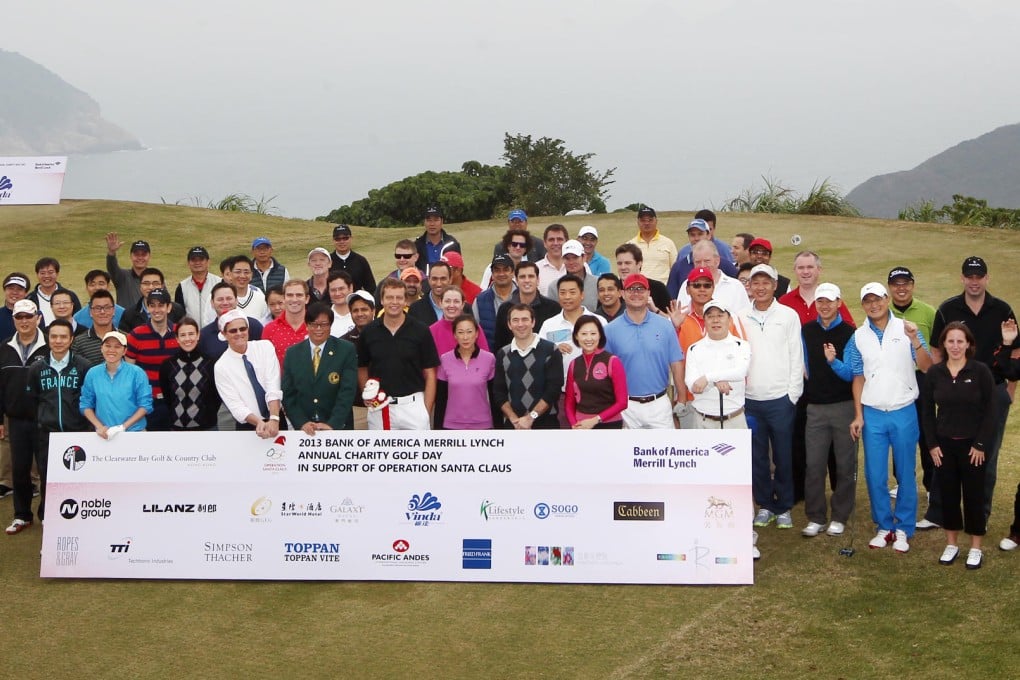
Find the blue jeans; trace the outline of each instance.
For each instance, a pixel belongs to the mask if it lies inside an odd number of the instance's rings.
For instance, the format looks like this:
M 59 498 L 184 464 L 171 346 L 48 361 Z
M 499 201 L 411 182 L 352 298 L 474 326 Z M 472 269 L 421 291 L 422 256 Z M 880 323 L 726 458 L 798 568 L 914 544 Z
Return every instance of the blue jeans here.
M 792 473 L 792 446 L 796 406 L 787 396 L 763 401 L 745 399 L 745 409 L 749 421 L 753 419 L 752 440 L 752 489 L 754 502 L 760 507 L 777 514 L 789 511 L 794 503 L 794 493 Z M 772 452 L 771 461 L 769 456 L 770 444 Z M 770 468 L 774 465 L 774 476 Z
M 880 531 L 903 530 L 909 538 L 914 535 L 916 523 L 917 501 L 916 466 L 916 449 L 919 431 L 915 406 L 911 404 L 893 411 L 883 411 L 867 406 L 863 407 L 864 422 L 862 436 L 864 451 L 865 474 L 871 507 L 872 519 Z M 890 447 L 892 451 L 894 474 L 899 485 L 894 512 L 892 506 L 888 485 L 888 468 Z

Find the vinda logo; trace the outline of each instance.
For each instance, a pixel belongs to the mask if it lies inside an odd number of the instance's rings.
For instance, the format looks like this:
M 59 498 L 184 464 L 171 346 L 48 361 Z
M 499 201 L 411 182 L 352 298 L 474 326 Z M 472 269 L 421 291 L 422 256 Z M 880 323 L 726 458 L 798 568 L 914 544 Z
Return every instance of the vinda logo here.
M 442 507 L 440 500 L 430 492 L 426 492 L 424 495 L 414 494 L 409 501 L 405 515 L 406 519 L 415 526 L 426 526 L 440 522 L 442 516 L 439 511 Z
M 7 176 L 2 176 L 0 179 L 0 198 L 11 198 L 11 193 L 9 190 L 13 188 L 13 183 L 11 179 Z
M 71 471 L 77 471 L 83 468 L 86 462 L 86 453 L 84 449 L 79 446 L 75 445 L 69 447 L 63 452 L 62 461 L 65 468 Z

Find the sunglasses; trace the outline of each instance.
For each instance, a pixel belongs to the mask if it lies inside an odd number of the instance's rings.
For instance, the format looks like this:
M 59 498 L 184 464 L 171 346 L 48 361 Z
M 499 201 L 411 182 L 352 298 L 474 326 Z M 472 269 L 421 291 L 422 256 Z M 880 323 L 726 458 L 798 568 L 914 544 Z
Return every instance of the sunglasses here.
M 19 320 L 29 320 L 35 318 L 35 315 L 24 313 L 14 315 L 14 319 Z
M 248 326 L 243 326 L 245 327 L 241 327 L 226 329 L 225 333 L 232 334 L 237 334 L 249 331 L 248 330 Z
M 397 259 L 408 259 L 412 258 L 414 254 L 412 252 L 411 254 L 405 253 L 395 253 L 394 256 Z
M 647 292 L 648 288 L 641 286 L 633 286 L 626 289 L 626 292 L 631 293 L 640 293 Z
M 690 286 L 695 289 L 708 289 L 712 288 L 714 284 L 708 283 L 691 283 Z
M 527 247 L 527 243 L 519 242 L 511 242 L 509 247 L 521 248 L 525 248 Z

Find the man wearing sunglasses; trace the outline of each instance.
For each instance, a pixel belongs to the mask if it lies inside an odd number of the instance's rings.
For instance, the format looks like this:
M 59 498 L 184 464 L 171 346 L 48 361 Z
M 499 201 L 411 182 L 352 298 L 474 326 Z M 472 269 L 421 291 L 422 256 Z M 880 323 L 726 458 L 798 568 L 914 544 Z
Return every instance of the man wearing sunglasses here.
M 215 365 L 215 384 L 224 404 L 236 421 L 234 429 L 253 431 L 263 439 L 275 437 L 279 431 L 282 394 L 280 364 L 273 344 L 267 340 L 249 340 L 249 319 L 242 311 L 233 309 L 220 316 L 217 322 L 220 334 L 225 340 L 228 346 Z
M 364 256 L 352 250 L 353 235 L 349 226 L 345 224 L 340 224 L 333 229 L 333 238 L 335 249 L 331 256 L 330 271 L 346 270 L 353 279 L 355 290 L 375 291 L 376 283 L 369 262 Z

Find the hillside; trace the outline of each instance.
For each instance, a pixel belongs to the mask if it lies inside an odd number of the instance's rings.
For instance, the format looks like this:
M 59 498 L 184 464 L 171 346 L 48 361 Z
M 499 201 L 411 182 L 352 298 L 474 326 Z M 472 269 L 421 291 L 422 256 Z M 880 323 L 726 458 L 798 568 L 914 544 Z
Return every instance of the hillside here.
M 18 53 L 0 50 L 0 130 L 0 155 L 9 156 L 66 154 L 141 149 L 141 143 L 126 131 L 101 117 L 99 104 L 87 94 L 69 84 L 52 72 Z
M 892 173 L 872 177 L 849 192 L 846 197 L 865 216 L 895 218 L 906 205 L 923 200 L 931 200 L 936 207 L 951 203 L 953 193 L 987 199 L 990 206 L 1015 208 L 1020 207 L 1020 164 L 1015 161 L 1020 152 L 1020 123 L 1001 127 L 975 139 L 965 141 L 927 160 L 911 170 Z

